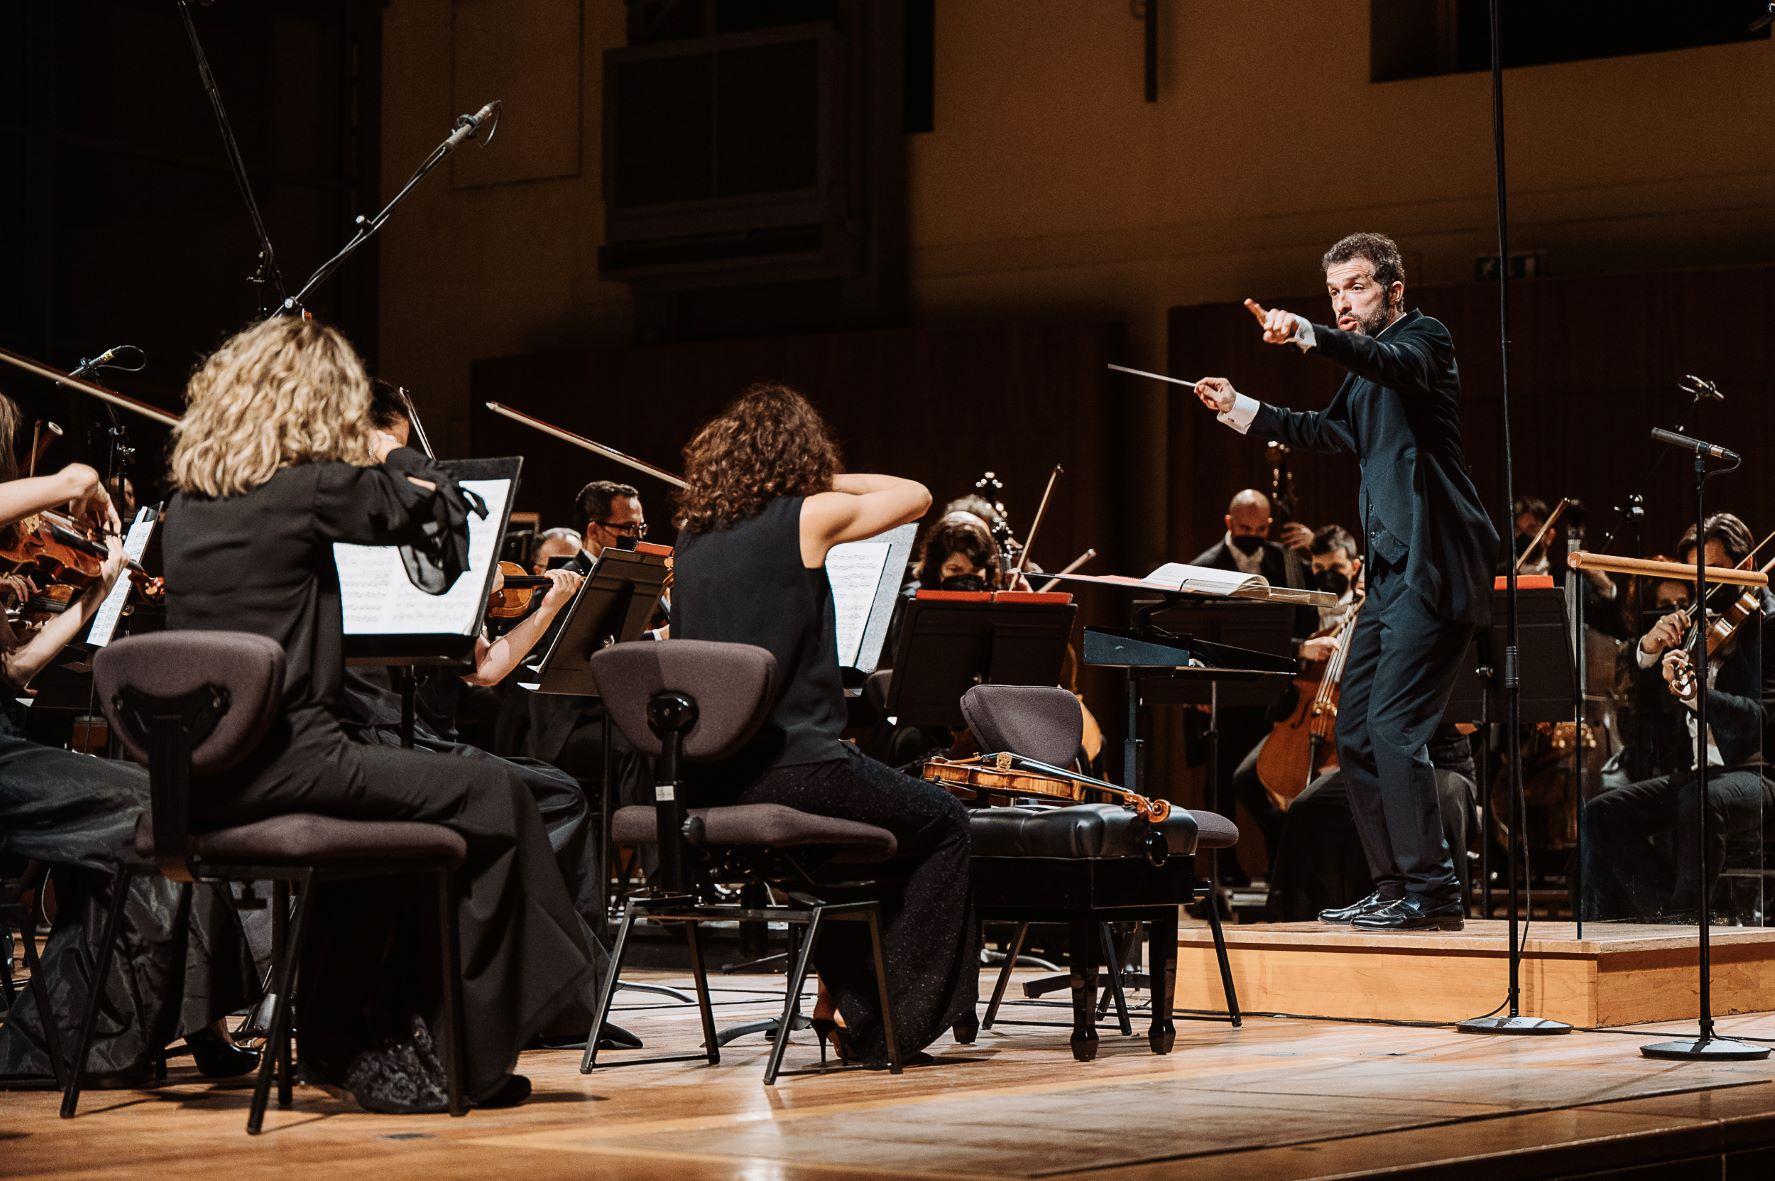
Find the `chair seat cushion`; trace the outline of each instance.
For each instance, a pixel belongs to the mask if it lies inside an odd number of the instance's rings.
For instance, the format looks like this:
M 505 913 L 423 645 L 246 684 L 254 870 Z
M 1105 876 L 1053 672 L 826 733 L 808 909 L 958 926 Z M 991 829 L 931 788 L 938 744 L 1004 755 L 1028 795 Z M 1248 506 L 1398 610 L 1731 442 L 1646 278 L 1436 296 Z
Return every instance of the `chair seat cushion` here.
M 1237 828 L 1218 815 L 1173 808 L 1167 819 L 1156 827 L 1121 805 L 1103 803 L 1059 807 L 1032 805 L 979 808 L 970 813 L 971 846 L 975 857 L 1033 857 L 1071 859 L 1099 859 L 1146 856 L 1148 836 L 1155 828 L 1163 834 L 1168 856 L 1189 856 L 1199 848 L 1223 847 L 1237 841 Z
M 702 844 L 710 846 L 781 847 L 820 846 L 845 851 L 854 859 L 889 860 L 897 853 L 897 840 L 891 831 L 858 821 L 822 816 L 775 804 L 752 804 L 689 810 L 689 817 L 702 820 Z M 657 843 L 656 808 L 640 804 L 618 808 L 612 819 L 612 842 L 622 845 L 649 845 Z
M 292 813 L 202 834 L 192 833 L 192 853 L 198 859 L 215 862 L 314 863 L 379 860 L 404 861 L 437 860 L 460 866 L 467 854 L 466 842 L 459 834 L 443 825 L 419 822 L 355 820 L 315 814 Z M 145 811 L 138 821 L 134 838 L 138 855 L 151 859 L 155 856 L 150 817 Z

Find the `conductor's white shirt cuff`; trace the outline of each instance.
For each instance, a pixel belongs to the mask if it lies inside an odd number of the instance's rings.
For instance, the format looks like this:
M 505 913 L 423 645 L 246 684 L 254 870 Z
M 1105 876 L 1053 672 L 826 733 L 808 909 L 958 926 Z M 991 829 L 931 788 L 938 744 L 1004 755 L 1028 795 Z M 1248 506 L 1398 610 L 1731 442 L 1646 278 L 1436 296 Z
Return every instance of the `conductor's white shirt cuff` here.
M 1235 394 L 1234 406 L 1228 411 L 1221 413 L 1217 416 L 1218 420 L 1241 434 L 1247 433 L 1261 404 L 1258 400 L 1242 394 Z
M 1316 348 L 1316 339 L 1313 324 L 1303 316 L 1295 315 L 1295 331 L 1291 341 L 1304 352 Z

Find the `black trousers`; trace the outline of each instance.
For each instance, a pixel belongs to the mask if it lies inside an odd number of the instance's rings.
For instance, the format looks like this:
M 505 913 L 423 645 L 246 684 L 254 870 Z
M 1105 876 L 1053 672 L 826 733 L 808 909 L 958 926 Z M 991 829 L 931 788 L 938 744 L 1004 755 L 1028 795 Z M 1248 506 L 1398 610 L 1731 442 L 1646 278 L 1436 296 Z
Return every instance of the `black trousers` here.
M 349 817 L 441 823 L 464 836 L 468 857 L 457 873 L 465 1093 L 482 1098 L 501 1086 L 526 1044 L 577 1005 L 574 1023 L 588 1026 L 596 972 L 584 922 L 574 908 L 528 786 L 516 771 L 497 760 L 447 757 L 350 741 L 330 714 L 308 710 L 282 720 L 244 768 L 193 787 L 195 821 L 234 824 L 298 810 Z M 347 882 L 319 886 L 310 901 L 310 928 L 301 968 L 302 1007 L 299 1025 L 304 1073 L 319 1082 L 339 1083 L 356 1052 L 406 1037 L 411 1014 L 441 1020 L 439 983 L 423 883 L 389 878 L 379 883 Z
M 1584 804 L 1584 915 L 1593 919 L 1679 919 L 1692 922 L 1699 909 L 1700 826 L 1693 773 L 1684 772 L 1628 784 L 1599 794 Z M 1758 771 L 1713 767 L 1708 776 L 1709 835 L 1706 877 L 1711 897 L 1733 837 L 1750 837 L 1760 844 L 1765 814 L 1775 802 L 1775 792 Z
M 1428 744 L 1444 711 L 1474 630 L 1472 625 L 1439 618 L 1398 573 L 1377 559 L 1371 571 L 1369 590 L 1351 640 L 1341 690 L 1337 732 L 1340 765 L 1348 781 L 1350 803 L 1374 883 L 1384 896 L 1417 895 L 1441 903 L 1459 897 L 1459 885 L 1442 825 Z
M 835 761 L 779 767 L 765 773 L 731 800 L 737 804 L 776 803 L 814 814 L 851 819 L 890 830 L 899 842 L 895 861 L 862 872 L 899 883 L 882 896 L 883 943 L 897 1038 L 902 1057 L 918 1053 L 964 1015 L 973 1012 L 978 1000 L 980 934 L 972 910 L 969 882 L 969 826 L 965 807 L 950 793 L 857 753 Z M 862 924 L 845 922 L 823 927 L 813 953 L 820 978 L 834 996 L 846 1022 L 848 1044 L 862 1057 L 885 1057 L 877 988 L 867 930 Z

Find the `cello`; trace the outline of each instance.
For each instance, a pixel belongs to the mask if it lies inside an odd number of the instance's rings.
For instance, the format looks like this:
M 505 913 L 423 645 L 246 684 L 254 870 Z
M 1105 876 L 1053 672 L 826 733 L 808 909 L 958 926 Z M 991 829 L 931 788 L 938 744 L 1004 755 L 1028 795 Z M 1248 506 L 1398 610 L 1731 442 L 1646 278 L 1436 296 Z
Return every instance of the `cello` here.
M 1341 681 L 1362 600 L 1357 600 L 1330 633 L 1338 643 L 1318 676 L 1298 676 L 1294 682 L 1298 700 L 1288 716 L 1275 724 L 1258 756 L 1256 767 L 1258 778 L 1277 807 L 1285 810 L 1322 770 L 1336 769 L 1335 727 Z M 1329 762 L 1321 762 L 1328 747 L 1331 753 Z

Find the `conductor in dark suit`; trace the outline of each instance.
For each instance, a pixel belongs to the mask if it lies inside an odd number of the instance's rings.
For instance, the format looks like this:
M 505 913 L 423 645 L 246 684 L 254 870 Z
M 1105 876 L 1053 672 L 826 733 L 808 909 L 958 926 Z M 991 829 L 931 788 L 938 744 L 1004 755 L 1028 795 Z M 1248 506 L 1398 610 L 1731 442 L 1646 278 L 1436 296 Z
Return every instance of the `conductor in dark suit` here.
M 1349 374 L 1325 410 L 1292 412 L 1239 394 L 1225 378 L 1202 379 L 1196 393 L 1232 429 L 1317 452 L 1353 452 L 1361 467 L 1358 513 L 1368 549 L 1368 598 L 1353 635 L 1341 693 L 1337 743 L 1358 828 L 1376 884 L 1373 894 L 1349 906 L 1322 912 L 1322 919 L 1374 929 L 1459 929 L 1465 913 L 1449 847 L 1443 835 L 1427 742 L 1440 719 L 1475 629 L 1485 623 L 1500 538 L 1481 505 L 1463 454 L 1459 416 L 1460 386 L 1452 339 L 1441 322 L 1404 306 L 1404 266 L 1396 243 L 1379 234 L 1354 234 L 1337 242 L 1321 259 L 1336 326 L 1320 325 L 1280 309 L 1267 311 L 1247 299 L 1268 343 L 1293 346 L 1335 362 Z

